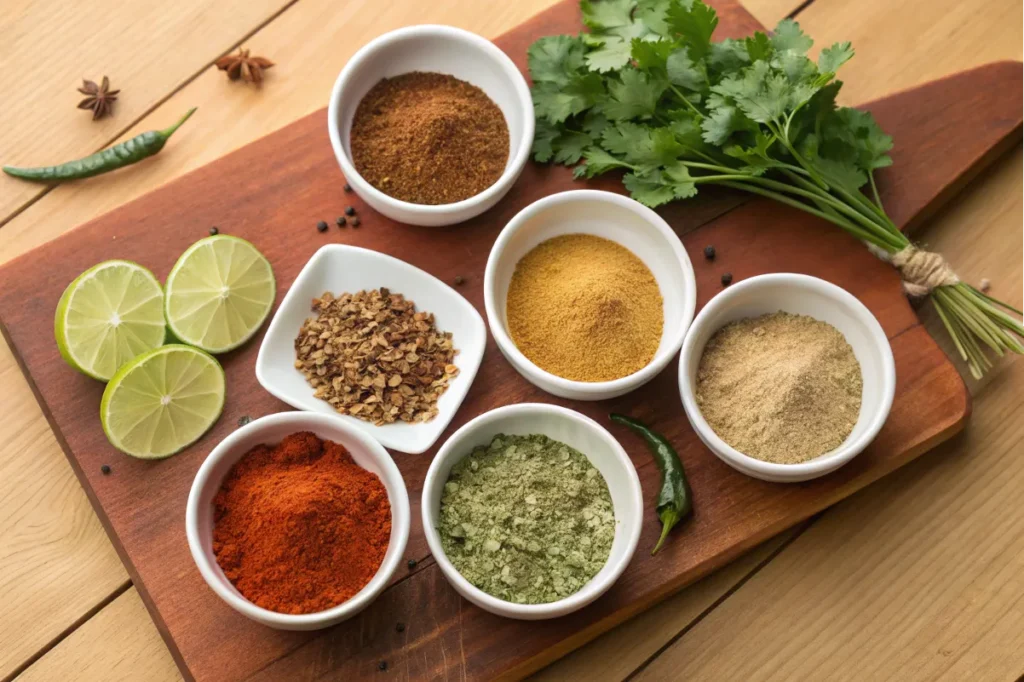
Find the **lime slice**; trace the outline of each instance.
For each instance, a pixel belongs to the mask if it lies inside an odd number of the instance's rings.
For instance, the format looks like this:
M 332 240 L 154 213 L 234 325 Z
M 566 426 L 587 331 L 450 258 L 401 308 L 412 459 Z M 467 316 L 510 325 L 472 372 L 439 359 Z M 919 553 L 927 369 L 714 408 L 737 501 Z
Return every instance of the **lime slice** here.
M 87 270 L 68 285 L 59 301 L 55 315 L 54 333 L 60 354 L 71 367 L 91 377 L 104 381 L 109 380 L 122 365 L 142 353 L 161 346 L 165 342 L 166 330 L 163 309 L 163 293 L 158 281 L 148 269 L 128 261 L 111 259 Z
M 211 355 L 190 346 L 171 344 L 141 355 L 120 368 L 105 388 L 100 405 L 101 424 L 110 444 L 127 454 L 146 460 L 172 456 L 197 440 L 211 427 L 221 414 L 225 397 L 225 381 L 223 369 Z
M 270 262 L 250 243 L 237 237 L 219 235 L 201 239 L 184 252 L 171 271 L 166 283 L 165 308 L 167 323 L 173 335 L 179 340 L 212 353 L 223 353 L 238 347 L 254 335 L 271 310 L 276 294 L 276 285 Z

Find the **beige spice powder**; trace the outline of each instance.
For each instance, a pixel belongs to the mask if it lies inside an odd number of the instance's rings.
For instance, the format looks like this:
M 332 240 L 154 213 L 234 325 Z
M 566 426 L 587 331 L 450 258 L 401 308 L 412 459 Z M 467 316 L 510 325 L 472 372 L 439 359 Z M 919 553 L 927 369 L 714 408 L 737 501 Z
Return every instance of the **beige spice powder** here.
M 549 239 L 536 247 L 518 262 L 507 293 L 506 314 L 510 334 L 518 349 L 540 368 L 566 379 L 588 382 L 608 381 L 627 376 L 643 368 L 653 359 L 661 340 L 664 318 L 662 297 L 653 274 L 635 254 L 614 241 L 587 234 L 568 234 Z
M 859 415 L 863 385 L 860 365 L 844 336 L 831 325 L 808 316 L 780 312 L 731 322 L 714 334 L 705 347 L 697 373 L 696 399 L 704 418 L 719 437 L 740 452 L 764 461 L 785 464 L 804 462 L 835 449 L 850 435 Z

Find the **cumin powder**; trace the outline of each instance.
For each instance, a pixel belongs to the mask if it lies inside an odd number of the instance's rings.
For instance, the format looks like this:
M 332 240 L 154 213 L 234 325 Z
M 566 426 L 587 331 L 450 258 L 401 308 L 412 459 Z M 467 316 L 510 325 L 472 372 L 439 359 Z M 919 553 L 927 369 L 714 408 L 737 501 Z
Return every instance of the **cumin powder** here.
M 350 136 L 350 147 L 355 168 L 374 187 L 396 199 L 418 204 L 447 204 L 470 198 L 494 184 L 503 173 L 509 156 L 509 131 L 501 109 L 479 88 L 448 74 L 413 72 L 379 81 L 366 95 L 357 107 Z
M 635 254 L 614 241 L 587 234 L 568 234 L 547 240 L 530 251 L 516 266 L 507 294 L 506 315 L 510 335 L 521 352 L 541 369 L 567 379 L 588 382 L 609 381 L 630 375 L 650 363 L 660 344 L 664 322 L 663 299 L 653 274 Z
M 859 416 L 863 384 L 860 366 L 849 343 L 834 326 L 811 317 L 780 312 L 730 322 L 713 335 L 705 347 L 698 369 L 696 388 L 696 399 L 702 415 L 718 436 L 740 452 L 767 462 L 790 464 L 807 461 L 839 447 L 850 434 Z

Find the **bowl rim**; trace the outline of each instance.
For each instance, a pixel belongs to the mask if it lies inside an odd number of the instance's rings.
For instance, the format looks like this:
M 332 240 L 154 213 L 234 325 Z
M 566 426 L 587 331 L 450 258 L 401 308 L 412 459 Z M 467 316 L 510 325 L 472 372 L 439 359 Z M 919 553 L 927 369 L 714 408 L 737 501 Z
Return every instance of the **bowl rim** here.
M 694 429 L 715 455 L 734 468 L 749 475 L 749 470 L 776 481 L 789 480 L 805 480 L 826 474 L 847 463 L 863 450 L 877 435 L 886 421 L 894 399 L 896 379 L 894 356 L 886 333 L 873 313 L 855 296 L 840 286 L 814 276 L 797 273 L 769 273 L 751 277 L 734 284 L 712 297 L 696 317 L 684 341 L 678 367 L 678 381 L 684 409 Z M 767 462 L 738 451 L 719 437 L 704 418 L 696 402 L 695 395 L 687 376 L 687 359 L 694 357 L 696 340 L 712 315 L 734 298 L 749 290 L 779 284 L 792 288 L 809 289 L 827 296 L 851 313 L 864 325 L 881 356 L 882 400 L 877 402 L 867 428 L 862 434 L 853 440 L 849 439 L 833 451 L 804 462 L 789 464 Z M 780 301 L 780 310 L 785 310 L 784 302 Z
M 369 435 L 327 415 L 298 411 L 289 411 L 263 416 L 232 432 L 217 444 L 198 469 L 187 499 L 185 525 L 187 540 L 192 558 L 204 580 L 214 593 L 236 611 L 257 622 L 283 629 L 308 629 L 319 625 L 325 627 L 353 615 L 367 606 L 384 590 L 403 557 L 410 533 L 411 515 L 408 491 L 400 471 L 387 450 Z M 232 455 L 239 442 L 256 432 L 291 423 L 297 431 L 304 430 L 343 431 L 359 443 L 366 453 L 378 463 L 387 475 L 379 477 L 388 492 L 391 509 L 393 542 L 396 550 L 390 558 L 386 558 L 368 583 L 347 601 L 322 611 L 305 614 L 285 614 L 261 607 L 228 589 L 221 568 L 208 560 L 203 550 L 199 529 L 200 497 L 209 486 L 222 484 L 222 480 L 213 481 L 211 477 L 215 466 Z M 245 454 L 240 453 L 234 463 Z
M 543 619 L 563 616 L 584 607 L 599 597 L 617 581 L 631 561 L 638 545 L 643 525 L 643 494 L 637 471 L 625 450 L 609 431 L 593 419 L 571 409 L 546 403 L 520 403 L 498 407 L 483 413 L 463 425 L 445 441 L 428 468 L 421 495 L 421 513 L 423 530 L 431 553 L 446 579 L 460 592 L 472 594 L 475 602 L 491 612 L 507 617 L 522 619 Z M 544 413 L 579 423 L 607 442 L 626 475 L 632 496 L 632 508 L 624 519 L 617 519 L 616 536 L 621 532 L 627 537 L 625 551 L 605 577 L 598 582 L 596 575 L 578 591 L 560 600 L 541 604 L 517 604 L 492 596 L 472 584 L 462 576 L 445 554 L 435 525 L 436 515 L 429 501 L 430 492 L 437 484 L 442 466 L 451 458 L 471 432 L 480 426 L 509 415 L 523 415 L 530 413 Z
M 376 37 L 358 50 L 347 62 L 335 81 L 328 105 L 328 130 L 332 148 L 345 176 L 350 182 L 354 179 L 371 199 L 399 211 L 415 212 L 422 215 L 439 217 L 451 213 L 462 212 L 496 200 L 507 191 L 521 171 L 529 157 L 535 132 L 535 121 L 532 99 L 526 80 L 509 56 L 492 42 L 472 32 L 452 26 L 439 24 L 419 24 L 393 30 Z M 391 197 L 370 184 L 356 169 L 342 142 L 338 117 L 344 92 L 353 76 L 365 63 L 382 58 L 381 53 L 391 48 L 394 44 L 411 39 L 425 37 L 437 38 L 448 41 L 459 41 L 474 48 L 501 68 L 512 84 L 516 100 L 524 115 L 523 135 L 515 149 L 509 148 L 509 160 L 499 178 L 482 192 L 460 201 L 446 204 L 416 204 Z
M 624 195 L 601 190 L 580 189 L 559 192 L 540 199 L 526 206 L 510 219 L 492 246 L 485 269 L 484 282 L 484 299 L 489 329 L 498 345 L 518 371 L 557 388 L 580 396 L 600 395 L 641 385 L 660 372 L 680 349 L 693 322 L 696 305 L 696 282 L 692 263 L 680 239 L 663 218 L 650 208 Z M 587 382 L 566 379 L 542 369 L 523 354 L 517 347 L 500 318 L 496 303 L 496 273 L 499 261 L 513 236 L 535 215 L 556 205 L 577 200 L 607 202 L 634 212 L 663 237 L 675 256 L 685 283 L 683 313 L 677 333 L 671 338 L 664 354 L 660 358 L 657 352 L 649 363 L 632 374 L 609 381 Z M 648 266 L 628 245 L 612 239 L 629 251 Z
M 487 331 L 484 319 L 474 305 L 459 292 L 431 273 L 401 259 L 379 251 L 347 244 L 331 243 L 319 247 L 302 268 L 273 314 L 260 343 L 254 370 L 258 383 L 274 397 L 303 412 L 328 416 L 369 435 L 385 447 L 408 454 L 423 454 L 436 443 L 460 409 L 472 386 L 486 353 Z M 388 425 L 377 426 L 363 421 L 354 422 L 355 418 L 350 416 L 313 410 L 268 377 L 267 368 L 271 361 L 268 340 L 272 340 L 279 334 L 278 327 L 283 326 L 283 312 L 301 303 L 298 286 L 320 259 L 331 258 L 333 253 L 338 257 L 375 258 L 390 263 L 393 267 L 414 271 L 432 280 L 447 294 L 459 301 L 449 306 L 452 313 L 466 317 L 477 331 L 481 340 L 479 352 L 470 356 L 464 346 L 459 346 L 455 364 L 460 369 L 456 381 L 465 380 L 465 388 L 454 392 L 450 386 L 445 395 L 458 396 L 450 411 L 441 411 L 430 421 L 421 425 L 431 427 L 435 433 L 412 446 L 397 441 L 386 432 Z M 311 387 L 306 397 L 312 398 Z

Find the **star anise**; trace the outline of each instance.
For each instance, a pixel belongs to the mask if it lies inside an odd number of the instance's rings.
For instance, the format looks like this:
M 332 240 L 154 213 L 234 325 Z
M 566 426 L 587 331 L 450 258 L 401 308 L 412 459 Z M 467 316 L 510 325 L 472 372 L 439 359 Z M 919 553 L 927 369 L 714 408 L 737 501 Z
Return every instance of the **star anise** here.
M 109 90 L 109 78 L 105 75 L 100 86 L 91 80 L 83 79 L 83 87 L 77 88 L 79 92 L 87 96 L 77 106 L 81 109 L 91 109 L 93 113 L 93 120 L 99 119 L 111 113 L 112 103 L 117 100 L 118 90 Z
M 274 63 L 264 57 L 250 56 L 250 50 L 240 48 L 238 53 L 224 56 L 215 62 L 217 68 L 227 72 L 228 77 L 232 80 L 242 79 L 247 82 L 259 84 L 263 81 L 263 70 L 273 67 Z

